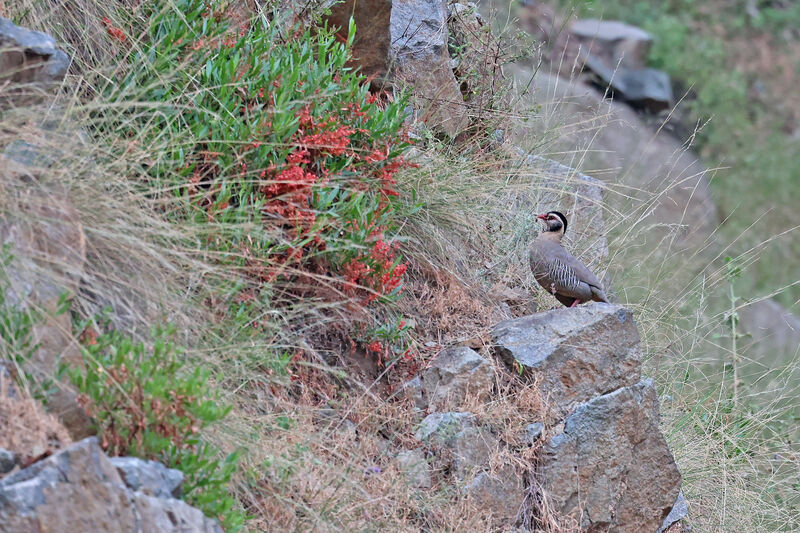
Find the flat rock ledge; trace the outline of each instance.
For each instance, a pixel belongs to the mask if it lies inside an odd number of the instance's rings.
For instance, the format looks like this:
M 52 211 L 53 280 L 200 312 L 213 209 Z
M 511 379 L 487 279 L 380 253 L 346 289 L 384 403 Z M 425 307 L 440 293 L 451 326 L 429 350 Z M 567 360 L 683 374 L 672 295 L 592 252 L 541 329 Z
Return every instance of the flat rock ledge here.
M 640 379 L 641 354 L 639 333 L 631 312 L 622 306 L 602 303 L 593 303 L 571 309 L 563 308 L 505 321 L 498 324 L 491 330 L 494 350 L 513 372 L 522 374 L 538 384 L 549 406 L 548 418 L 551 422 L 560 419 L 579 405 L 597 396 L 637 383 Z

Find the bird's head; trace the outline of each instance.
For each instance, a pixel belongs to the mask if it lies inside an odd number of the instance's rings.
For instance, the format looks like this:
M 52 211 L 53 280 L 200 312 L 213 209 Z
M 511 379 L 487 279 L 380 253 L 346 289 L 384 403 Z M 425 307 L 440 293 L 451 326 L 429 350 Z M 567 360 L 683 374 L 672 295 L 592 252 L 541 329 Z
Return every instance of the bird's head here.
M 537 219 L 544 221 L 545 231 L 558 233 L 562 237 L 566 231 L 568 223 L 566 217 L 561 213 L 557 211 L 550 211 L 546 213 L 537 215 Z

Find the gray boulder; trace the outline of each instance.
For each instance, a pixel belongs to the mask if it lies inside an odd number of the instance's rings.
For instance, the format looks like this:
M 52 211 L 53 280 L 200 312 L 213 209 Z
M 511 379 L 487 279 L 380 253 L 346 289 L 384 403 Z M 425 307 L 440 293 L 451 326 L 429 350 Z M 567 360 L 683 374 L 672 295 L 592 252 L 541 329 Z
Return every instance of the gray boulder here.
M 587 402 L 566 418 L 563 432 L 554 436 L 546 443 L 537 474 L 544 496 L 555 511 L 561 515 L 575 520 L 583 530 L 617 532 L 657 531 L 675 504 L 679 492 L 681 477 L 667 444 L 659 429 L 657 394 L 651 380 L 645 380 L 633 386 L 625 387 Z
M 673 104 L 673 96 L 670 78 L 665 72 L 656 69 L 648 68 L 631 69 L 614 65 L 610 66 L 591 54 L 586 54 L 583 58 L 583 65 L 597 76 L 596 82 L 604 89 L 608 87 L 615 96 L 635 107 L 645 109 L 654 113 L 667 109 Z
M 411 450 L 403 450 L 397 454 L 396 459 L 400 471 L 409 486 L 420 489 L 429 489 L 432 485 L 430 466 L 427 461 L 423 448 L 418 448 Z
M 570 309 L 557 309 L 499 323 L 491 332 L 495 351 L 514 372 L 519 372 L 538 383 L 549 406 L 548 418 L 556 421 L 580 404 L 600 395 L 638 382 L 640 377 L 640 337 L 631 312 L 622 306 L 600 303 L 592 303 Z
M 452 455 L 451 464 L 458 478 L 465 479 L 470 473 L 482 469 L 488 462 L 491 454 L 498 446 L 498 439 L 486 429 L 478 425 L 475 415 L 465 412 L 447 412 L 428 415 L 420 424 L 419 428 L 415 434 L 416 438 L 437 448 L 439 452 L 449 451 Z
M 614 67 L 618 64 L 623 67 L 636 69 L 644 67 L 652 44 L 653 38 L 649 33 L 637 27 L 618 21 L 607 21 L 596 19 L 580 19 L 573 22 L 569 28 L 569 33 L 576 38 L 584 49 L 601 60 L 608 65 Z
M 468 396 L 474 396 L 481 400 L 486 399 L 490 394 L 494 378 L 494 372 L 490 362 L 468 347 L 453 347 L 445 349 L 436 356 L 428 367 L 406 386 L 417 406 L 422 409 L 440 410 L 457 407 Z
M 88 438 L 74 444 L 45 459 L 0 480 L 0 530 L 4 533 L 27 533 L 33 531 L 113 531 L 128 533 L 170 532 L 179 533 L 221 533 L 223 529 L 213 520 L 204 516 L 202 512 L 179 499 L 156 497 L 126 486 L 114 465 L 102 451 L 96 438 Z

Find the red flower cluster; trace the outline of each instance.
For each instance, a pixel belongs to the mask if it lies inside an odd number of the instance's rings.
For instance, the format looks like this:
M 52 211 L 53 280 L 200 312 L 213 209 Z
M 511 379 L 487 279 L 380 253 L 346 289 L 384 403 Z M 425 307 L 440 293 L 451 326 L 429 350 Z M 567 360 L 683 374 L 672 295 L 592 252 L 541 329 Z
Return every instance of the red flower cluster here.
M 111 19 L 107 17 L 103 17 L 102 22 L 105 27 L 108 34 L 115 39 L 121 42 L 125 42 L 126 36 L 123 31 L 123 30 L 117 27 L 112 23 Z
M 350 145 L 350 137 L 356 130 L 339 122 L 336 118 L 331 118 L 327 121 L 317 122 L 311 113 L 311 107 L 307 105 L 298 113 L 299 123 L 299 128 L 295 136 L 295 143 L 309 150 L 317 150 L 321 155 L 340 156 L 346 154 Z
M 274 214 L 288 222 L 295 228 L 301 232 L 310 228 L 316 220 L 316 216 L 309 203 L 312 191 L 312 187 L 317 180 L 317 175 L 305 169 L 304 166 L 310 164 L 309 153 L 306 149 L 299 149 L 289 154 L 287 158 L 287 165 L 275 175 L 274 181 L 262 187 L 261 192 L 271 200 L 263 207 L 263 212 Z
M 369 303 L 384 295 L 389 295 L 402 285 L 404 275 L 407 269 L 407 265 L 403 263 L 395 263 L 395 250 L 397 246 L 391 246 L 380 238 L 372 247 L 369 253 L 365 253 L 347 263 L 344 268 L 344 275 L 347 285 L 346 290 L 351 293 L 359 288 L 365 288 L 369 290 L 368 294 L 363 298 L 365 304 Z

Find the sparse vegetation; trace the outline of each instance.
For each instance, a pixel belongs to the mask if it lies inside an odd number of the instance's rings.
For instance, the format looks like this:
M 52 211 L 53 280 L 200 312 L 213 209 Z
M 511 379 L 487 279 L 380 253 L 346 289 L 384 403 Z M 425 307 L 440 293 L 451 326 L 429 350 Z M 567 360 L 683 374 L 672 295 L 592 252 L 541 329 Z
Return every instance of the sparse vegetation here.
M 417 420 L 402 395 L 402 385 L 444 345 L 469 344 L 488 353 L 486 329 L 496 320 L 493 286 L 521 287 L 541 310 L 552 306 L 553 298 L 535 289 L 524 255 L 537 225 L 529 210 L 553 188 L 543 171 L 520 164 L 516 154 L 488 150 L 484 138 L 457 145 L 424 133 L 414 148 L 404 129 L 404 98 L 399 94 L 370 92 L 361 76 L 348 67 L 348 46 L 356 29 L 311 31 L 271 9 L 241 13 L 233 3 L 186 0 L 155 2 L 135 8 L 83 0 L 78 13 L 58 16 L 26 0 L 12 18 L 55 35 L 76 55 L 77 68 L 55 106 L 3 114 L 0 145 L 23 134 L 66 153 L 42 174 L 43 189 L 57 181 L 77 208 L 89 242 L 83 286 L 69 310 L 81 328 L 86 366 L 65 371 L 98 423 L 108 451 L 158 458 L 188 474 L 187 497 L 228 530 L 488 530 L 493 522 L 460 493 L 444 483 L 424 492 L 409 487 L 393 459 L 396 449 L 418 447 L 412 433 Z M 661 190 L 634 204 L 623 187 L 608 186 L 604 215 L 614 264 L 607 267 L 620 301 L 636 310 L 649 368 L 663 394 L 664 428 L 682 471 L 693 524 L 701 531 L 773 531 L 798 527 L 798 482 L 791 458 L 796 386 L 793 366 L 742 375 L 745 385 L 734 393 L 719 361 L 747 357 L 714 337 L 740 302 L 716 311 L 728 287 L 725 266 L 713 261 L 678 270 L 685 257 L 669 249 L 659 257 L 629 245 L 652 230 L 646 215 Z M 492 401 L 481 405 L 466 397 L 462 403 L 510 443 L 542 408 L 539 391 L 503 369 Z M 705 156 L 716 157 L 747 124 L 742 80 L 732 74 L 707 88 L 695 87 L 694 115 L 721 114 L 727 122 L 702 129 Z M 652 61 L 676 75 L 688 68 L 673 63 L 691 54 L 695 69 L 724 60 L 715 42 L 691 49 L 672 2 L 631 17 L 658 35 L 671 31 L 678 43 L 659 41 Z M 751 253 L 726 252 L 746 264 L 736 290 L 777 289 L 798 262 L 793 252 L 767 276 L 751 265 L 766 249 L 756 245 Z M 25 355 L 32 348 L 26 316 L 0 313 L 4 350 Z M 746 136 L 734 140 L 740 151 L 730 167 L 737 177 L 764 166 L 772 151 L 755 150 Z M 51 135 L 32 117 L 44 112 L 86 132 L 86 139 L 65 128 Z M 28 185 L 9 183 L 0 204 L 4 216 L 21 213 L 12 199 Z M 576 227 L 568 246 L 580 255 L 595 242 Z M 775 178 L 790 198 L 788 167 L 775 159 Z M 83 327 L 106 305 L 111 323 L 97 330 Z M 718 186 L 721 195 L 740 199 L 745 180 L 729 178 L 736 187 Z M 789 213 L 781 206 L 765 234 L 778 232 Z M 154 324 L 174 323 L 174 334 L 150 333 Z M 727 240 L 743 228 L 730 223 L 720 237 Z M 767 377 L 775 386 L 766 393 L 755 385 Z M 753 196 L 757 209 L 765 209 L 769 200 Z

